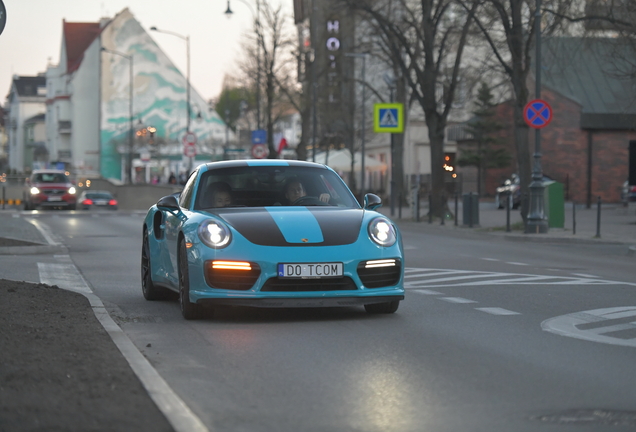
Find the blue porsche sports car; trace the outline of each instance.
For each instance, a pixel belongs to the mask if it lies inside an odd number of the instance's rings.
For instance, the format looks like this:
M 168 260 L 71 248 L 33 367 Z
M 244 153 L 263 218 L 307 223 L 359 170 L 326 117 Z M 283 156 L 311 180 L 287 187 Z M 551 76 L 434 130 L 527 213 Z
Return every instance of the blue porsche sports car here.
M 368 313 L 394 313 L 404 297 L 403 280 L 404 266 L 402 241 L 397 228 L 388 218 L 375 211 L 381 204 L 380 198 L 372 194 L 366 194 L 363 209 L 340 177 L 331 169 L 323 165 L 307 162 L 279 160 L 242 160 L 209 163 L 197 167 L 190 176 L 181 193 L 163 197 L 148 212 L 144 222 L 141 270 L 143 295 L 148 300 L 162 299 L 169 290 L 178 292 L 181 310 L 185 319 L 200 319 L 204 307 L 214 307 L 238 305 L 260 307 L 326 307 L 363 305 Z

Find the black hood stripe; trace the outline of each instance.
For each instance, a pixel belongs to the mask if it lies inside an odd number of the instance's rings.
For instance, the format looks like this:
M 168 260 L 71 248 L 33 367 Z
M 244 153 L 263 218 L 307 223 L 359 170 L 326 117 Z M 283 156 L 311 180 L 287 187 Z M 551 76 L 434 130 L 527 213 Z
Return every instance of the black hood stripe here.
M 276 222 L 269 212 L 265 208 L 251 209 L 220 209 L 215 212 L 249 241 L 257 245 L 272 246 L 333 246 L 351 244 L 358 239 L 363 216 L 363 210 L 355 209 L 336 209 L 313 207 L 308 208 L 316 219 L 321 229 L 324 241 L 320 243 L 293 243 L 287 242 Z

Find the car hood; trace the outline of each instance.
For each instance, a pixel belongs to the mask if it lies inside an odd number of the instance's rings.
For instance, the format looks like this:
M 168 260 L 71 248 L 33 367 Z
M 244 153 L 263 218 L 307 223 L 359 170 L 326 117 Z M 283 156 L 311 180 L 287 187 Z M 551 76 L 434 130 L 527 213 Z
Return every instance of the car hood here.
M 252 243 L 267 246 L 331 246 L 351 244 L 358 239 L 365 210 L 359 209 L 345 209 L 318 207 L 264 207 L 266 208 L 224 209 L 217 209 L 212 213 L 223 219 L 230 226 Z
M 37 183 L 33 183 L 28 187 L 36 187 L 42 189 L 56 189 L 69 188 L 74 185 L 67 183 L 39 183 L 35 182 Z

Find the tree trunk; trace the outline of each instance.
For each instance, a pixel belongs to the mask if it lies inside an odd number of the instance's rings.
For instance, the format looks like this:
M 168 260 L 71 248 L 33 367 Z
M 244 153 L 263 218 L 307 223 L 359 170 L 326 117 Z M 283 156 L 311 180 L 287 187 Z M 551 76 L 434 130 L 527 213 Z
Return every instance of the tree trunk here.
M 436 111 L 425 113 L 426 122 L 429 136 L 431 157 L 431 207 L 429 211 L 435 217 L 445 217 L 448 211 L 447 196 L 445 188 L 443 162 L 444 164 L 444 127 L 445 123 L 440 119 Z

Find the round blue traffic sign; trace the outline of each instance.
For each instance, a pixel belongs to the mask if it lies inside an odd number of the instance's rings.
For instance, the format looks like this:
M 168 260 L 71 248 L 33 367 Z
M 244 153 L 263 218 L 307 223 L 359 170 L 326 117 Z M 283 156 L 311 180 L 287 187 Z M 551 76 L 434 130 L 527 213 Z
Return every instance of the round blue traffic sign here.
M 546 101 L 540 99 L 536 99 L 529 102 L 525 107 L 523 113 L 524 119 L 529 126 L 536 129 L 542 128 L 548 125 L 552 119 L 552 110 L 550 106 Z
M 2 0 L 0 0 L 0 34 L 2 34 L 6 24 L 7 13 L 6 8 Z

